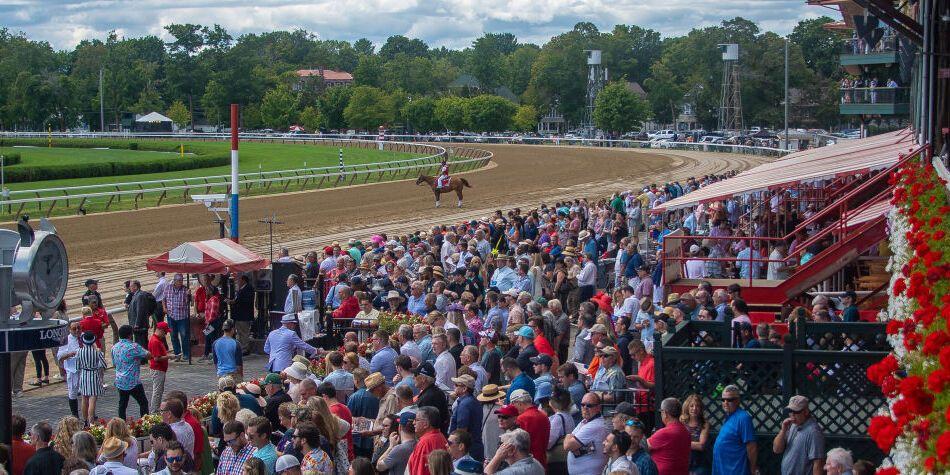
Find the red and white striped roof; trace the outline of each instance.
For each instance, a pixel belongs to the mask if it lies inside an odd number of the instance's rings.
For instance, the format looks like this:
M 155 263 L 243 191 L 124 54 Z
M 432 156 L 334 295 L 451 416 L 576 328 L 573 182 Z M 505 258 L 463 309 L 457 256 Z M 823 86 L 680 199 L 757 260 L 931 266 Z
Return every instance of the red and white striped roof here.
M 850 141 L 793 153 L 773 162 L 761 165 L 741 173 L 734 177 L 714 183 L 660 205 L 653 212 L 659 212 L 692 207 L 702 203 L 708 203 L 750 193 L 780 188 L 799 183 L 810 183 L 842 176 L 885 169 L 895 164 L 901 154 L 905 154 L 915 148 L 912 133 L 907 129 L 863 139 Z
M 231 272 L 244 272 L 261 269 L 270 265 L 269 261 L 230 239 L 218 239 L 184 243 L 157 257 L 148 259 L 146 266 L 148 270 L 164 272 L 199 273 L 209 274 Z

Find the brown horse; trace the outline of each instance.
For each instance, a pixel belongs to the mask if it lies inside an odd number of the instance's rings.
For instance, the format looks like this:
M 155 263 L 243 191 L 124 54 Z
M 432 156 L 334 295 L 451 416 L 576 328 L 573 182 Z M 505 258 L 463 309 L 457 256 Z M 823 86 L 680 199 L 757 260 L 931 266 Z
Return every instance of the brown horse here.
M 425 183 L 429 185 L 435 196 L 435 206 L 440 208 L 440 197 L 441 193 L 455 191 L 458 198 L 458 207 L 462 208 L 463 192 L 463 187 L 472 187 L 465 178 L 452 176 L 449 180 L 448 185 L 442 188 L 437 187 L 437 177 L 434 177 L 426 175 L 420 175 L 416 183 L 418 185 Z

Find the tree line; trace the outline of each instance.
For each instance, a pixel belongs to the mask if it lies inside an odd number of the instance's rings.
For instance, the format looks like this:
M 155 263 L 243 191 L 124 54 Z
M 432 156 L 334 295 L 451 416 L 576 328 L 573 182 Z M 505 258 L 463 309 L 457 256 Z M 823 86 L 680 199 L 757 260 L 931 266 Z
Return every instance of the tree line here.
M 111 32 L 105 39 L 86 39 L 70 50 L 55 50 L 48 42 L 29 38 L 24 34 L 0 28 L 0 129 L 67 129 L 85 124 L 98 131 L 101 106 L 106 124 L 119 124 L 123 113 L 164 112 L 179 123 L 227 124 L 229 103 L 241 103 L 243 127 L 284 129 L 295 122 L 309 129 L 373 129 L 379 125 L 400 125 L 412 131 L 532 129 L 540 116 L 556 103 L 567 121 L 577 125 L 584 116 L 587 71 L 585 49 L 601 49 L 610 80 L 594 118 L 603 129 L 620 132 L 634 128 L 645 118 L 669 124 L 688 102 L 703 126 L 714 129 L 721 90 L 722 63 L 717 43 L 739 43 L 745 123 L 779 127 L 783 119 L 784 38 L 740 17 L 714 26 L 694 29 L 684 36 L 662 38 L 659 32 L 634 25 L 618 25 L 606 33 L 586 21 L 540 45 L 522 43 L 512 33 L 486 33 L 463 49 L 433 48 L 421 40 L 394 34 L 378 49 L 366 38 L 355 41 L 324 40 L 304 30 L 244 34 L 236 38 L 219 25 L 175 24 L 165 26 L 169 42 L 152 35 L 128 39 Z M 830 17 L 800 21 L 790 36 L 790 87 L 802 90 L 798 104 L 792 104 L 792 125 L 827 127 L 837 122 L 838 37 L 822 28 Z M 319 79 L 300 80 L 295 70 L 320 68 L 352 72 L 355 84 L 347 87 L 328 87 Z M 449 88 L 462 73 L 476 78 L 480 88 Z M 626 82 L 639 82 L 648 94 L 645 102 L 629 91 Z M 514 101 L 494 95 L 501 87 L 511 92 Z

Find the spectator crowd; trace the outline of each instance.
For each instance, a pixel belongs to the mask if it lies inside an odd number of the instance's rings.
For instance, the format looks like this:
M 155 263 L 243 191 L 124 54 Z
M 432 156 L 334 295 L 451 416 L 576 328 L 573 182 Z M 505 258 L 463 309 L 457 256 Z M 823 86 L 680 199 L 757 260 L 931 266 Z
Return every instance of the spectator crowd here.
M 704 402 L 711 394 L 655 400 L 654 340 L 688 319 L 749 321 L 740 286 L 714 291 L 706 282 L 690 293 L 663 295 L 663 238 L 678 228 L 688 235 L 764 238 L 772 230 L 791 228 L 815 210 L 785 203 L 788 196 L 777 192 L 769 209 L 753 215 L 741 200 L 727 200 L 681 213 L 652 215 L 651 208 L 725 177 L 709 176 L 616 194 L 595 203 L 580 199 L 527 210 L 496 211 L 493 216 L 396 237 L 379 234 L 306 254 L 300 274 L 289 277 L 284 313 L 265 337 L 266 368 L 245 368 L 254 316 L 254 295 L 246 276 L 201 276 L 193 293 L 182 275 L 161 276 L 156 290 L 146 293 L 136 281 L 127 284 L 129 324 L 116 327 L 110 356 L 120 400 L 100 445 L 84 429 L 98 419 L 97 397 L 104 391 L 104 332 L 114 324 L 102 310 L 95 280 L 88 281 L 80 319 L 71 322 L 69 340 L 56 354 L 56 363 L 65 371 L 72 415 L 56 425 L 38 421 L 27 430 L 23 417 L 14 418 L 13 474 L 217 473 L 222 474 L 551 474 L 759 474 L 760 455 L 754 420 L 744 408 L 741 389 L 729 384 L 715 398 L 727 416 L 721 427 L 710 427 Z M 782 458 L 781 473 L 872 473 L 843 449 L 826 450 L 823 435 L 804 396 L 790 398 L 771 450 Z M 758 256 L 766 241 L 704 239 L 686 246 L 689 256 L 726 258 L 731 261 L 683 261 L 686 274 L 692 278 L 762 277 Z M 168 365 L 192 365 L 191 343 L 197 334 L 205 341 L 201 361 L 214 364 L 219 378 L 210 418 L 199 421 L 182 391 L 163 391 Z M 341 347 L 327 351 L 300 337 L 302 293 L 314 289 L 326 313 L 324 323 L 342 339 Z M 768 278 L 780 279 L 804 259 L 791 259 L 807 236 L 796 237 L 788 247 L 776 242 L 769 253 Z M 154 411 L 161 416 L 144 445 L 129 435 L 127 405 L 134 398 L 142 416 Z M 780 344 L 767 326 L 744 336 L 743 347 Z M 839 314 L 850 320 L 854 296 L 840 313 L 825 299 L 809 312 L 817 319 Z M 383 315 L 410 314 L 420 322 L 381 330 Z M 151 394 L 145 394 L 143 378 L 150 380 Z M 281 261 L 293 260 L 284 249 Z

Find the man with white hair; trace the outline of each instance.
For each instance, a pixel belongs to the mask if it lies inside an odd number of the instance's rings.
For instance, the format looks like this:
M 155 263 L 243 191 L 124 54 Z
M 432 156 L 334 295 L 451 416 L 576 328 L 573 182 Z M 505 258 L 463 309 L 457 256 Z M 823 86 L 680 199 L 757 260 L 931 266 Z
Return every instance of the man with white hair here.
M 432 351 L 436 356 L 434 366 L 436 373 L 436 384 L 444 391 L 450 392 L 453 387 L 452 379 L 457 375 L 457 370 L 455 360 L 451 353 L 448 350 L 448 342 L 445 334 L 440 334 L 432 337 Z
M 838 475 L 851 474 L 853 469 L 853 458 L 851 453 L 846 449 L 838 447 L 830 450 L 827 454 L 826 461 L 823 468 L 828 475 Z
M 532 456 L 530 451 L 531 437 L 524 429 L 515 429 L 500 435 L 501 444 L 492 459 L 485 468 L 485 473 L 489 475 L 545 475 L 545 470 L 541 463 Z M 508 467 L 500 470 L 502 462 L 508 463 Z
M 511 404 L 517 408 L 519 412 L 516 422 L 520 428 L 528 432 L 531 440 L 530 447 L 530 451 L 533 457 L 543 466 L 547 466 L 547 448 L 550 431 L 550 422 L 547 416 L 539 410 L 532 397 L 527 391 L 519 389 L 513 392 L 510 399 Z
M 440 248 L 440 261 L 445 272 L 450 273 L 454 271 L 457 263 L 457 261 L 452 260 L 452 256 L 456 251 L 456 247 L 457 237 L 455 233 L 450 232 L 446 234 L 444 239 Z
M 792 397 L 786 407 L 789 417 L 782 422 L 780 431 L 773 440 L 772 446 L 775 453 L 782 454 L 781 475 L 792 475 L 814 473 L 820 474 L 824 464 L 824 436 L 817 422 L 810 412 L 808 399 L 800 394 Z

